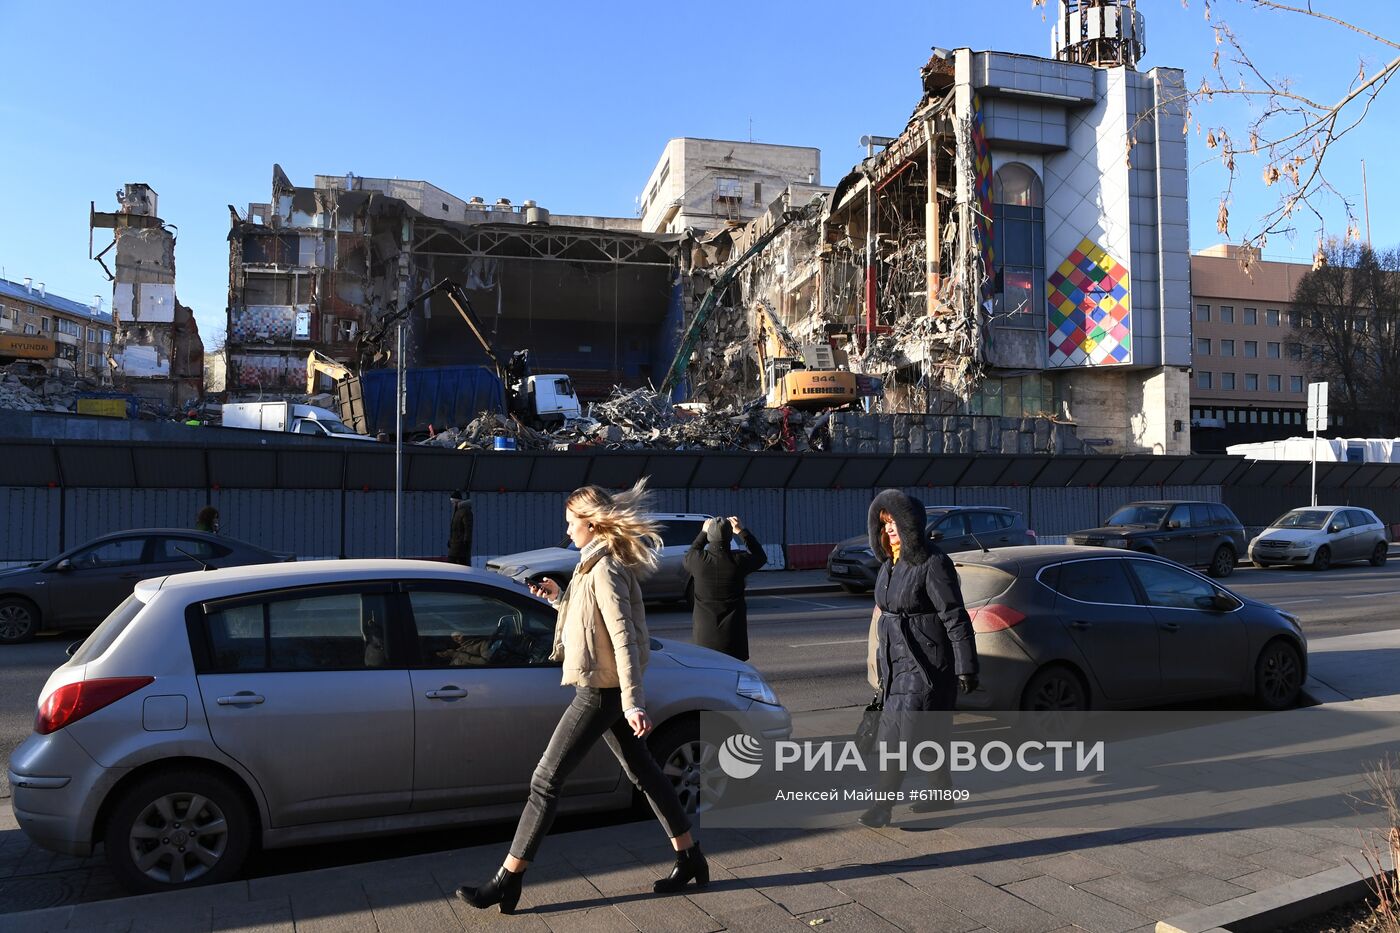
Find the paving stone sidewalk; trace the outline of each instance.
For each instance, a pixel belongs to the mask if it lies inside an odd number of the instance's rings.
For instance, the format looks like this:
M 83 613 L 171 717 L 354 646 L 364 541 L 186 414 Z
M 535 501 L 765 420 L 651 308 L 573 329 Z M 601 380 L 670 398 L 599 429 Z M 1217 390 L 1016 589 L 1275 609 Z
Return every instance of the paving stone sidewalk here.
M 1013 826 L 911 820 L 896 810 L 897 825 L 876 831 L 849 824 L 826 830 L 700 829 L 712 866 L 712 885 L 684 896 L 656 897 L 649 882 L 664 873 L 670 860 L 665 840 L 654 823 L 636 823 L 551 837 L 528 876 L 519 916 L 475 911 L 451 897 L 457 884 L 490 876 L 505 847 L 480 847 L 251 880 L 174 894 L 119 899 L 91 860 L 65 860 L 30 847 L 6 809 L 0 809 L 0 904 L 19 904 L 38 876 L 63 878 L 78 891 L 114 898 L 0 916 L 0 933 L 171 931 L 411 931 L 514 930 L 547 931 L 676 931 L 680 933 L 789 929 L 1044 933 L 1063 930 L 1150 931 L 1159 921 L 1348 865 L 1363 867 L 1358 829 L 1347 826 L 1310 824 L 1212 831 L 1150 826 L 1174 801 L 1154 799 L 1142 806 L 1141 826 L 1074 828 L 1029 818 Z M 1399 632 L 1327 639 L 1312 646 L 1315 687 L 1334 701 L 1281 715 L 1302 749 L 1337 726 L 1400 711 Z M 1346 767 L 1345 754 L 1374 755 L 1366 735 L 1331 753 L 1281 751 L 1279 785 L 1255 784 L 1247 801 L 1223 794 L 1221 806 L 1252 807 L 1306 794 L 1325 799 L 1355 787 L 1355 768 Z M 46 857 L 44 873 L 33 870 Z

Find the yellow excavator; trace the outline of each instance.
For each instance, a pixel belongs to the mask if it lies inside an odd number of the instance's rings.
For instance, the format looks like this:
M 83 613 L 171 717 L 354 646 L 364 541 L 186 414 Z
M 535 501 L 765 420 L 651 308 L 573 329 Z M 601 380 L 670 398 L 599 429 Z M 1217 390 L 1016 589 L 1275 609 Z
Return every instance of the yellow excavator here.
M 861 394 L 857 374 L 836 369 L 831 347 L 826 344 L 803 347 L 784 326 L 768 301 L 760 299 L 755 305 L 758 328 L 756 344 L 766 408 L 790 407 L 809 411 L 842 406 L 854 402 Z
M 306 366 L 307 377 L 306 384 L 306 394 L 311 395 L 317 392 L 317 376 L 323 373 L 328 375 L 335 383 L 352 375 L 348 367 L 336 361 L 313 349 L 308 355 Z

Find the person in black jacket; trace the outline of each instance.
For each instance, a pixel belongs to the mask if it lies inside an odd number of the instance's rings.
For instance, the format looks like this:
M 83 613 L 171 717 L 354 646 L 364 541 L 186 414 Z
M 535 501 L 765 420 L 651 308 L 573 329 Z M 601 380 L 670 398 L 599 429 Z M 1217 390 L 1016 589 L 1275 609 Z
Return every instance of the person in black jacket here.
M 977 689 L 978 659 L 973 631 L 953 562 L 925 534 L 926 510 L 921 502 L 891 488 L 877 495 L 868 512 L 869 541 L 876 554 L 884 558 L 875 586 L 876 617 L 872 633 L 877 639 L 876 672 L 884 705 L 879 740 L 888 749 L 900 742 L 946 741 L 958 691 L 967 693 Z M 887 825 L 891 818 L 891 805 L 878 799 L 875 805 L 860 816 L 860 823 L 874 827 Z M 877 791 L 888 794 L 899 790 L 905 774 L 893 768 L 882 771 Z M 946 766 L 930 775 L 930 785 L 937 790 L 952 787 Z M 914 812 L 929 812 L 944 806 L 936 799 L 913 804 Z
M 684 566 L 693 578 L 693 640 L 695 644 L 722 652 L 740 660 L 749 660 L 745 595 L 745 577 L 766 564 L 766 554 L 755 536 L 743 527 L 737 516 L 708 519 L 684 559 Z M 746 550 L 734 552 L 729 545 L 734 535 L 738 535 Z
M 454 491 L 450 497 L 452 508 L 448 547 L 448 560 L 468 567 L 471 563 L 473 523 L 473 514 L 470 498 L 459 491 Z

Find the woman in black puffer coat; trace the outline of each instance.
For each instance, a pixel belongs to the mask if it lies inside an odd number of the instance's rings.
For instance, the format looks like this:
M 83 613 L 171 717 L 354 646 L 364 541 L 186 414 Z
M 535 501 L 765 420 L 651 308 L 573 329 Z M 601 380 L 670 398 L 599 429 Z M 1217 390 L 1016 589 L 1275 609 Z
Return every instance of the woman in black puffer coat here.
M 875 671 L 884 705 L 879 739 L 887 748 L 899 742 L 946 741 L 958 693 L 977 689 L 978 660 L 972 627 L 952 560 L 926 538 L 926 510 L 921 502 L 891 488 L 878 494 L 868 512 L 869 539 L 874 553 L 884 559 L 874 589 L 876 608 L 871 637 L 876 639 Z M 890 823 L 891 804 L 879 801 L 859 818 L 864 825 L 879 827 Z M 900 789 L 905 774 L 892 768 L 882 773 L 877 791 L 890 794 Z M 934 788 L 950 788 L 947 767 L 929 776 Z M 913 805 L 915 812 L 928 812 L 942 807 L 937 800 Z

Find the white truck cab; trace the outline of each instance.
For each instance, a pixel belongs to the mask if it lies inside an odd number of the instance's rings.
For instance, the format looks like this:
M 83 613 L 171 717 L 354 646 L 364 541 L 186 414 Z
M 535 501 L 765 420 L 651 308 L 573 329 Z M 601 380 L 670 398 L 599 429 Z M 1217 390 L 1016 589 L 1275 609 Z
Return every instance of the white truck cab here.
M 374 438 L 355 433 L 333 412 L 316 406 L 279 401 L 230 403 L 223 405 L 223 425 L 227 427 L 280 432 L 374 442 Z

